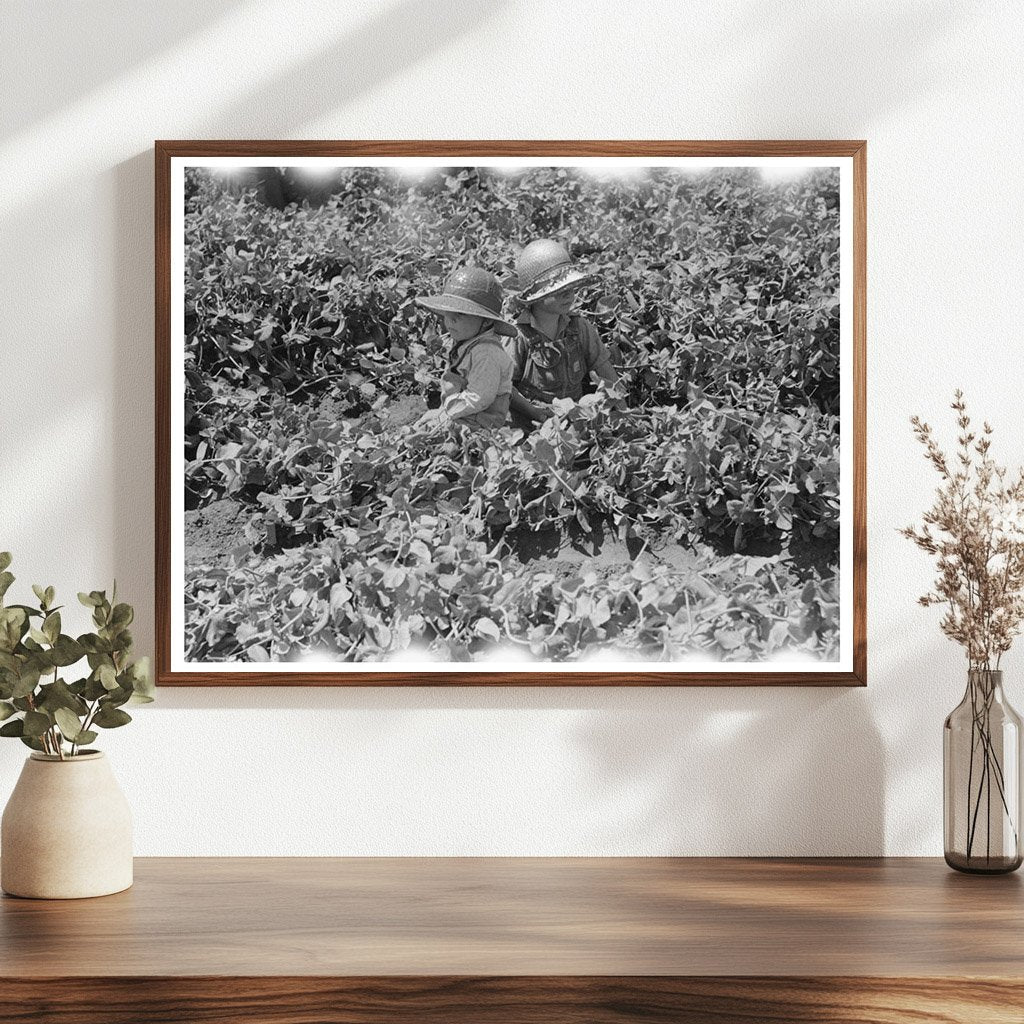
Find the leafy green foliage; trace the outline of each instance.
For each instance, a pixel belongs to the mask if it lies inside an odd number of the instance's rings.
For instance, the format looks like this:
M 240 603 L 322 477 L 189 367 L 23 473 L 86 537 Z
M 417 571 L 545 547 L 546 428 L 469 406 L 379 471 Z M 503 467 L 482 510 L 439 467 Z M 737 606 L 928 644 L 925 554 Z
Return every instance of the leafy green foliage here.
M 592 543 L 609 536 L 654 553 L 705 532 L 704 513 L 733 523 L 728 501 L 743 500 L 742 513 L 763 528 L 785 518 L 819 531 L 836 529 L 836 468 L 825 459 L 827 430 L 820 423 L 822 452 L 806 439 L 801 456 L 822 485 L 813 492 L 796 490 L 778 468 L 762 478 L 756 461 L 729 465 L 707 457 L 701 440 L 722 430 L 738 431 L 768 467 L 776 456 L 765 435 L 780 428 L 755 417 L 722 422 L 719 413 L 684 420 L 670 411 L 622 409 L 615 397 L 592 394 L 579 403 L 560 402 L 561 414 L 521 442 L 512 431 L 442 437 L 414 426 L 370 428 L 366 419 L 329 424 L 312 417 L 299 432 L 298 412 L 274 426 L 292 439 L 275 491 L 262 491 L 248 527 L 254 548 L 285 532 L 304 545 L 266 560 L 239 550 L 233 567 L 205 567 L 189 575 L 186 598 L 186 650 L 190 658 L 276 660 L 320 648 L 326 660 L 378 660 L 419 645 L 457 661 L 477 657 L 496 644 L 517 643 L 535 656 L 572 661 L 596 644 L 614 642 L 642 659 L 700 652 L 712 658 L 753 661 L 796 649 L 823 660 L 836 652 L 838 600 L 835 579 L 804 578 L 767 558 L 691 556 L 692 570 L 657 564 L 648 578 L 638 564 L 604 580 L 584 571 L 566 579 L 526 570 L 515 557 L 511 537 L 548 530 Z M 238 459 L 239 475 L 263 458 L 259 444 Z M 800 427 L 811 439 L 820 415 Z M 260 614 L 260 608 L 283 609 L 279 617 Z
M 194 660 L 285 658 L 324 649 L 330 659 L 375 660 L 422 644 L 458 661 L 510 642 L 536 655 L 571 661 L 601 644 L 618 643 L 638 657 L 674 657 L 691 651 L 730 660 L 756 660 L 799 649 L 822 659 L 835 651 L 837 622 L 839 273 L 837 173 L 825 168 L 793 181 L 770 183 L 745 167 L 693 176 L 658 167 L 627 183 L 543 166 L 505 175 L 474 167 L 440 170 L 414 181 L 380 168 L 345 170 L 315 196 L 323 205 L 270 206 L 198 168 L 186 172 L 186 505 L 198 509 L 227 496 L 246 509 L 246 539 L 228 564 L 190 565 L 186 599 L 186 652 Z M 479 262 L 511 284 L 517 246 L 541 235 L 560 237 L 600 279 L 579 302 L 608 345 L 621 375 L 620 385 L 558 405 L 558 415 L 525 439 L 508 429 L 477 437 L 400 424 L 390 412 L 413 395 L 433 401 L 444 360 L 435 318 L 414 304 L 459 263 Z M 628 567 L 610 574 L 561 576 L 523 568 L 515 550 L 524 537 L 550 534 L 594 551 L 604 538 L 655 555 L 655 577 L 639 581 Z M 659 550 L 689 549 L 695 566 L 686 572 L 656 560 Z
M 131 605 L 116 602 L 116 583 L 110 601 L 102 590 L 78 594 L 80 602 L 91 609 L 95 631 L 75 638 L 61 632 L 61 621 L 54 588 L 32 586 L 39 606 L 0 604 L 0 722 L 0 736 L 16 737 L 33 749 L 62 757 L 75 755 L 82 744 L 92 743 L 98 736 L 97 728 L 115 728 L 132 720 L 122 705 L 152 702 L 154 693 L 147 657 L 131 662 L 132 638 L 128 628 L 134 615 Z M 60 671 L 76 665 L 85 658 L 90 672 L 83 678 L 67 683 Z M 11 554 L 1 552 L 0 566 L 9 567 Z
M 420 342 L 433 362 L 439 358 L 435 317 L 415 305 L 416 296 L 436 289 L 448 270 L 473 260 L 513 284 L 516 249 L 538 235 L 558 235 L 601 279 L 582 304 L 631 373 L 631 401 L 685 405 L 689 381 L 714 400 L 742 397 L 766 385 L 785 409 L 814 404 L 828 413 L 837 411 L 839 338 L 838 175 L 834 169 L 821 169 L 789 183 L 766 183 L 754 168 L 687 176 L 668 168 L 651 168 L 642 179 L 602 180 L 570 168 L 539 168 L 508 175 L 477 168 L 439 171 L 414 182 L 386 169 L 365 168 L 349 170 L 323 206 L 267 207 L 251 191 L 235 195 L 214 175 L 190 168 L 186 224 L 187 421 L 203 413 L 202 381 L 216 378 L 247 385 L 254 381 L 290 392 L 330 387 L 364 410 L 378 391 L 409 390 L 412 374 L 390 372 Z
M 416 648 L 448 661 L 472 661 L 503 645 L 516 645 L 538 658 L 570 662 L 591 653 L 595 645 L 613 644 L 628 659 L 671 660 L 696 653 L 712 660 L 758 660 L 798 651 L 817 660 L 836 658 L 838 595 L 835 580 L 798 585 L 790 571 L 766 559 L 693 556 L 687 569 L 642 558 L 627 570 L 608 576 L 585 566 L 567 576 L 546 572 L 529 573 L 511 558 L 470 537 L 462 520 L 421 514 L 407 521 L 395 516 L 353 538 L 325 542 L 275 555 L 261 571 L 248 566 L 208 567 L 194 574 L 186 586 L 187 656 L 197 660 L 290 660 L 314 652 L 329 661 L 380 661 Z M 280 616 L 267 616 L 266 608 L 281 608 Z

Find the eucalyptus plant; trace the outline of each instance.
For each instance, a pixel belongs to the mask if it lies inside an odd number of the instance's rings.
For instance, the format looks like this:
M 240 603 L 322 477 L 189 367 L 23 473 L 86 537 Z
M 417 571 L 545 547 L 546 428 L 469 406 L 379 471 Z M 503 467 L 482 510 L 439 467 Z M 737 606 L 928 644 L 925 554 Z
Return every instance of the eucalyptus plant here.
M 131 604 L 116 602 L 116 580 L 109 600 L 104 590 L 77 594 L 80 602 L 91 609 L 95 631 L 74 638 L 62 632 L 61 609 L 52 586 L 32 586 L 39 606 L 3 603 L 14 577 L 8 570 L 11 554 L 0 551 L 0 722 L 0 736 L 16 737 L 32 749 L 64 759 L 76 755 L 81 747 L 96 740 L 99 730 L 117 728 L 133 720 L 123 706 L 152 702 L 154 693 L 147 657 L 131 661 L 133 639 L 129 629 L 135 615 Z M 70 682 L 66 679 L 84 658 L 88 665 L 89 674 Z

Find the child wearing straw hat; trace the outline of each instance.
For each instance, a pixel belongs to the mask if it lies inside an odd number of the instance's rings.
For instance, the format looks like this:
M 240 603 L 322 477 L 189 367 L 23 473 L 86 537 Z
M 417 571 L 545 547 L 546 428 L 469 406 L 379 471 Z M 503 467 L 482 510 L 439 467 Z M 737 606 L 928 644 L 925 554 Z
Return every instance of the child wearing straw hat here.
M 527 431 L 552 415 L 551 404 L 557 398 L 580 399 L 592 374 L 609 383 L 616 383 L 618 375 L 593 324 L 583 316 L 571 312 L 578 288 L 596 276 L 574 268 L 565 246 L 552 239 L 539 239 L 529 243 L 519 255 L 516 265 L 520 291 L 519 298 L 526 306 L 517 320 L 518 333 L 506 346 L 514 362 L 513 383 L 510 405 L 513 425 Z
M 441 383 L 442 404 L 440 409 L 426 415 L 426 419 L 442 425 L 452 421 L 483 429 L 491 429 L 504 426 L 508 418 L 513 366 L 511 357 L 502 345 L 501 337 L 515 337 L 516 328 L 502 318 L 502 287 L 494 276 L 481 268 L 465 267 L 452 272 L 440 293 L 417 299 L 417 304 L 440 315 L 450 339 L 449 364 Z

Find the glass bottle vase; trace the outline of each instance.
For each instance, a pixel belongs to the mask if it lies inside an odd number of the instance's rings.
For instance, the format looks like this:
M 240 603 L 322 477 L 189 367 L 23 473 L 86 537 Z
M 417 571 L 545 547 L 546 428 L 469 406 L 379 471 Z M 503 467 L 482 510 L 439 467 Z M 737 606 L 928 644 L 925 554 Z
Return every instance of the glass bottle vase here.
M 963 700 L 944 721 L 944 849 L 946 862 L 954 869 L 974 873 L 1003 873 L 1016 870 L 1022 864 L 1021 827 L 1021 718 L 1004 699 L 1001 670 L 971 669 Z

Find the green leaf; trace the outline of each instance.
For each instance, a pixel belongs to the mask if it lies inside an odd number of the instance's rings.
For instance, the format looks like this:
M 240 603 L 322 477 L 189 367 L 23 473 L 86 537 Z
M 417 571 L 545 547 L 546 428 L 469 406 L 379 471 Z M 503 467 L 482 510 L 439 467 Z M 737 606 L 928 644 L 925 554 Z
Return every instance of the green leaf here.
M 20 718 L 6 723 L 0 727 L 0 737 L 20 737 L 24 735 L 24 720 Z
M 121 603 L 114 606 L 111 616 L 110 625 L 114 628 L 120 629 L 130 625 L 134 617 L 133 607 L 125 603 Z
M 99 629 L 105 628 L 109 622 L 110 614 L 110 605 L 104 600 L 94 609 L 93 618 L 94 625 Z
M 156 691 L 152 678 L 150 661 L 149 657 L 142 657 L 129 666 L 128 673 L 131 680 L 134 693 L 139 700 L 146 698 L 145 702 L 151 702 Z
M 8 572 L 4 571 L 0 573 L 0 600 L 5 595 L 10 586 L 14 581 L 15 577 Z
M 32 626 L 29 630 L 29 636 L 36 644 L 43 645 L 47 645 L 51 642 L 48 636 L 40 630 Z
M 4 721 L 18 712 L 14 705 L 6 701 L 0 701 L 0 721 Z
M 95 701 L 105 696 L 108 692 L 96 676 L 95 674 L 90 674 L 86 681 L 82 695 L 86 701 Z
M 33 584 L 31 588 L 42 606 L 45 608 L 47 603 L 46 600 L 46 592 L 45 588 L 35 584 Z
M 113 665 L 103 664 L 99 668 L 95 674 L 105 689 L 109 691 L 116 689 L 119 685 Z
M 36 703 L 37 709 L 54 712 L 60 707 L 68 710 L 80 717 L 84 717 L 88 711 L 88 704 L 72 691 L 64 679 L 58 679 L 52 683 L 40 686 L 40 695 Z
M 42 625 L 42 630 L 50 644 L 55 643 L 61 631 L 61 618 L 59 612 L 53 611 L 47 616 Z
M 35 690 L 39 682 L 41 671 L 37 664 L 25 664 L 21 671 L 18 682 L 14 685 L 11 698 L 22 698 L 30 696 Z
M 56 723 L 64 737 L 72 742 L 79 742 L 79 735 L 82 731 L 82 722 L 76 714 L 68 709 L 60 706 L 54 713 Z
M 68 635 L 60 634 L 50 654 L 54 665 L 62 667 L 73 665 L 84 657 L 86 653 L 85 649 L 76 641 Z
M 93 719 L 93 723 L 98 727 L 106 729 L 116 728 L 127 724 L 132 721 L 131 716 L 119 708 L 103 705 Z
M 7 607 L 10 609 L 20 609 L 28 619 L 34 617 L 40 618 L 44 617 L 42 612 L 34 607 L 21 604 L 12 604 Z
M 25 714 L 24 721 L 24 735 L 31 737 L 40 737 L 48 731 L 52 723 L 49 715 L 36 711 L 30 711 Z
M 4 571 L 10 566 L 12 559 L 11 553 L 3 550 L 0 554 L 0 571 Z
M 90 667 L 94 672 L 104 665 L 114 668 L 114 663 L 112 657 L 109 653 L 90 653 L 85 657 Z
M 45 752 L 45 748 L 41 741 L 38 738 L 23 736 L 20 736 L 21 742 L 36 751 Z M 0 729 L 0 734 L 2 734 L 2 729 Z
M 105 593 L 98 591 L 93 591 L 88 594 L 89 601 L 87 602 L 93 609 L 93 622 L 98 627 L 102 626 L 106 623 L 109 612 L 109 604 L 107 603 Z
M 26 631 L 28 618 L 24 610 L 18 607 L 11 607 L 4 609 L 0 609 L 0 649 L 9 653 L 20 643 L 22 637 Z
M 20 672 L 13 672 L 7 669 L 0 669 L 0 699 L 8 699 L 10 696 L 20 677 Z
M 51 609 L 55 596 L 55 588 L 49 585 L 46 589 L 44 594 L 46 607 Z
M 99 602 L 99 598 L 95 591 L 94 593 L 86 594 L 82 592 L 78 592 L 78 598 L 81 604 L 87 607 L 95 607 Z
M 75 741 L 79 746 L 93 742 L 97 738 L 98 734 L 97 732 L 90 730 L 81 731 Z
M 101 700 L 102 706 L 119 707 L 129 702 L 132 696 L 133 692 L 130 686 L 119 686 L 115 689 L 110 691 L 106 691 L 104 696 Z
M 93 633 L 79 635 L 77 643 L 90 655 L 90 666 L 95 669 L 91 656 L 96 654 L 109 655 L 111 648 L 109 641 Z

